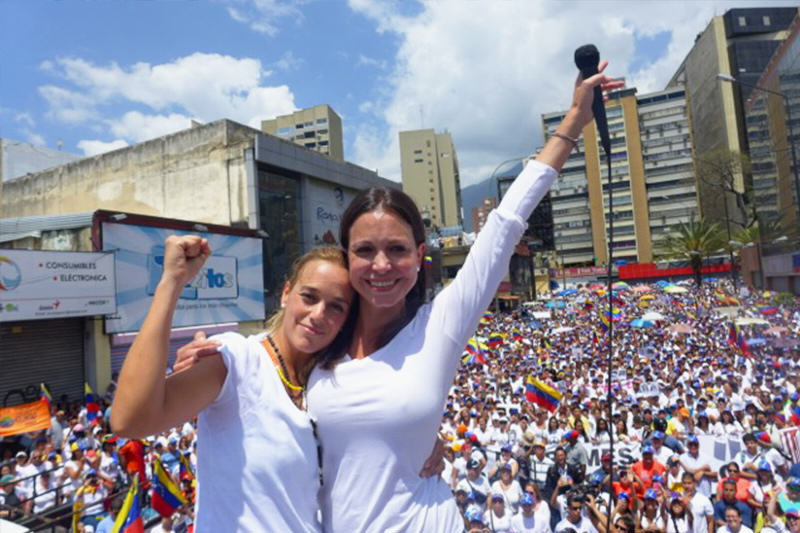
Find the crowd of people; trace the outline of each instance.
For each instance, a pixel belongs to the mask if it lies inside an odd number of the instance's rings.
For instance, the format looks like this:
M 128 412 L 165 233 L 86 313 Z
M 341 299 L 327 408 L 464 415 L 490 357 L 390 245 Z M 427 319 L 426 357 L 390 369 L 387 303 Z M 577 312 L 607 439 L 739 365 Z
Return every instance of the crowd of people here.
M 800 305 L 776 305 L 774 293 L 735 293 L 729 280 L 712 280 L 701 285 L 617 285 L 610 296 L 602 284 L 588 284 L 560 293 L 564 296 L 506 313 L 485 314 L 450 393 L 443 414 L 442 433 L 448 440 L 444 478 L 454 491 L 468 531 L 604 532 L 613 530 L 711 533 L 717 529 L 734 532 L 800 530 L 800 468 L 792 428 L 800 423 L 797 407 L 800 390 Z M 562 395 L 556 408 L 526 400 L 529 375 Z M 716 457 L 714 443 L 730 443 L 739 451 Z M 609 349 L 612 354 L 611 395 L 607 394 Z
M 441 432 L 445 444 L 441 482 L 450 485 L 468 531 L 588 533 L 658 531 L 669 533 L 734 533 L 800 531 L 800 465 L 783 434 L 800 422 L 796 408 L 800 390 L 799 352 L 791 342 L 800 339 L 800 305 L 778 305 L 761 293 L 739 298 L 738 317 L 718 313 L 719 302 L 733 297 L 729 281 L 715 281 L 677 294 L 623 287 L 613 294 L 612 339 L 600 318 L 608 307 L 608 296 L 600 286 L 578 288 L 573 294 L 506 312 L 486 313 L 475 335 L 478 352 L 468 351 L 444 405 Z M 108 422 L 114 387 L 112 383 L 94 420 L 81 402 L 53 403 L 51 429 L 0 441 L 4 457 L 0 471 L 0 518 L 16 520 L 66 504 L 65 513 L 78 512 L 82 531 L 109 531 L 131 478 L 136 475 L 145 495 L 151 484 L 154 460 L 157 456 L 188 502 L 161 524 L 165 531 L 184 531 L 191 527 L 196 479 L 196 420 L 144 440 L 125 440 L 112 434 Z M 560 401 L 552 411 L 525 398 L 529 375 L 560 392 Z M 722 464 L 700 451 L 700 440 L 708 438 L 740 440 L 740 449 Z M 762 309 L 771 309 L 767 324 L 744 325 L 739 332 L 750 345 L 745 349 L 731 338 L 731 322 L 737 318 L 760 319 Z M 640 328 L 629 324 L 644 313 L 659 313 L 663 318 Z M 608 395 L 607 366 L 610 340 L 613 353 L 611 391 Z M 675 332 L 676 323 L 688 326 Z

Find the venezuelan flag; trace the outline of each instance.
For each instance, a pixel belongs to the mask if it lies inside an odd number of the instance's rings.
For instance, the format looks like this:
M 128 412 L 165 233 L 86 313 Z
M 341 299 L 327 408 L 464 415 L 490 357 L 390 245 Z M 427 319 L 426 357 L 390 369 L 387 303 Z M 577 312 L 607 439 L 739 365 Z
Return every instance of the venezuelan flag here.
M 128 492 L 122 506 L 112 527 L 112 533 L 143 533 L 144 529 L 143 520 L 141 514 L 141 502 L 138 487 L 138 476 L 134 476 Z
M 728 341 L 729 345 L 733 346 L 733 345 L 737 344 L 737 337 L 738 337 L 736 329 L 733 322 L 730 322 L 729 325 L 728 337 Z
M 526 399 L 531 402 L 536 404 L 546 409 L 551 412 L 554 412 L 559 404 L 562 397 L 562 393 L 548 385 L 536 379 L 532 376 L 529 376 L 526 385 Z
M 792 411 L 791 417 L 790 417 L 792 422 L 796 425 L 800 425 L 800 405 L 795 405 L 795 406 Z
M 493 314 L 491 312 L 487 311 L 483 313 L 480 323 L 486 324 L 489 323 L 492 319 L 493 318 Z
M 180 474 L 188 473 L 194 479 L 194 474 L 188 459 L 187 454 L 181 452 L 179 455 Z
M 432 256 L 427 255 L 424 257 L 424 261 L 425 265 L 429 267 L 433 265 L 433 260 Z
M 600 325 L 604 332 L 608 332 L 610 328 L 610 318 L 608 312 L 603 312 L 600 316 Z
M 52 403 L 52 396 L 47 386 L 42 382 L 40 385 L 41 395 L 41 400 L 45 402 L 49 405 Z
M 521 341 L 523 337 L 522 338 L 522 334 L 520 330 L 516 328 L 514 328 L 511 333 L 512 339 L 515 341 Z
M 182 493 L 167 474 L 163 467 L 160 460 L 156 457 L 153 463 L 153 475 L 152 479 L 153 489 L 151 493 L 151 507 L 163 517 L 170 517 L 183 505 L 187 503 Z
M 97 400 L 96 396 L 93 391 L 89 384 L 85 382 L 84 386 L 85 392 L 85 405 L 87 412 L 87 420 L 92 421 L 98 417 L 100 409 Z
M 488 346 L 492 348 L 498 347 L 502 345 L 504 341 L 503 335 L 499 333 L 493 333 L 489 335 Z

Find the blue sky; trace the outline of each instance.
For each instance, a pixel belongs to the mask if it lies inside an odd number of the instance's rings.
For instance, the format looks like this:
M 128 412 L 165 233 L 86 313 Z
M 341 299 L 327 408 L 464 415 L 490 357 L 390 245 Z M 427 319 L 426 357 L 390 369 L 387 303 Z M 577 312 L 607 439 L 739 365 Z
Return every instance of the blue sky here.
M 530 153 L 541 143 L 541 114 L 567 107 L 575 74 L 571 51 L 592 41 L 611 62 L 610 73 L 623 76 L 642 93 L 662 88 L 711 17 L 729 8 L 759 5 L 759 1 L 710 0 L 649 2 L 589 0 L 581 1 L 523 0 L 198 0 L 105 2 L 3 0 L 0 9 L 0 136 L 54 148 L 60 139 L 66 152 L 91 155 L 189 127 L 190 118 L 205 122 L 227 117 L 256 127 L 261 119 L 326 102 L 343 117 L 346 158 L 398 181 L 400 177 L 397 131 L 422 127 L 451 131 L 456 146 L 464 186 L 485 178 L 500 161 Z M 776 0 L 769 4 L 789 6 L 794 2 Z

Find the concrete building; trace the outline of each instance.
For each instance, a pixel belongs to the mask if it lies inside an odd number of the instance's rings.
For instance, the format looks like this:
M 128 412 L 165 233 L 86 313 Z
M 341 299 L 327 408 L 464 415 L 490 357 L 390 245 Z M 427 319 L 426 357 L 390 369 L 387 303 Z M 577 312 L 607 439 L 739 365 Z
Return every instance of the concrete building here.
M 754 89 L 745 103 L 745 120 L 750 159 L 752 164 L 753 200 L 759 219 L 767 222 L 780 221 L 786 229 L 800 226 L 796 172 L 792 162 L 792 144 L 796 157 L 800 157 L 800 126 L 797 122 L 800 118 L 800 16 L 797 16 L 790 28 L 789 35 L 778 47 L 755 85 L 785 96 Z
M 628 88 L 611 93 L 606 108 L 612 148 L 611 164 L 613 200 L 614 242 L 613 259 L 636 263 L 651 263 L 658 250 L 658 243 L 668 235 L 674 226 L 696 217 L 698 201 L 691 161 L 691 137 L 684 91 L 678 88 L 637 96 L 634 88 Z M 593 121 L 584 129 L 577 150 L 572 153 L 551 190 L 555 246 L 563 264 L 571 267 L 605 265 L 608 259 L 607 245 L 610 220 L 606 157 L 598 144 L 599 138 Z M 543 114 L 543 130 L 547 139 L 561 122 L 564 112 Z
M 29 173 L 33 173 L 79 159 L 81 156 L 42 146 L 38 146 L 10 139 L 0 138 L 0 181 L 9 180 L 23 176 Z
M 102 227 L 93 224 L 94 213 L 104 209 L 106 218 L 123 220 L 146 219 L 140 224 L 153 227 L 157 217 L 161 226 L 187 231 L 258 235 L 263 241 L 263 296 L 267 314 L 276 307 L 281 285 L 292 260 L 318 243 L 337 243 L 339 218 L 358 190 L 368 186 L 399 187 L 398 183 L 380 178 L 376 173 L 349 163 L 344 163 L 229 120 L 220 120 L 97 156 L 87 158 L 0 183 L 0 246 L 4 248 L 73 251 L 99 251 L 104 238 Z M 103 391 L 110 378 L 111 358 L 120 366 L 131 333 L 121 329 L 119 340 L 106 335 L 104 325 L 108 317 L 88 317 L 59 323 L 62 329 L 73 331 L 79 351 L 87 362 L 85 379 Z M 3 322 L 0 336 L 13 333 L 41 335 L 41 325 L 34 321 Z M 215 328 L 220 324 L 186 323 L 187 327 Z M 238 324 L 238 330 L 245 331 L 251 324 Z
M 757 81 L 776 49 L 787 36 L 789 27 L 798 10 L 797 8 L 764 8 L 731 9 L 723 15 L 714 17 L 696 39 L 694 45 L 670 81 L 668 87 L 685 86 L 692 120 L 692 132 L 695 159 L 702 160 L 723 151 L 747 153 L 748 145 L 745 133 L 743 104 L 749 97 L 751 88 L 717 81 L 717 74 L 733 75 L 742 81 L 751 84 Z M 700 210 L 704 218 L 722 222 L 726 217 L 725 201 L 729 218 L 739 224 L 744 223 L 746 215 L 741 196 L 749 186 L 749 177 L 737 171 L 731 183 L 733 191 L 726 192 L 714 181 L 699 181 Z
M 344 161 L 344 149 L 341 117 L 327 104 L 323 104 L 300 110 L 288 115 L 279 116 L 274 119 L 262 121 L 261 130 L 265 133 L 273 135 L 293 142 L 304 147 L 329 156 L 337 161 Z
M 432 129 L 399 132 L 403 190 L 413 198 L 422 211 L 427 211 L 434 226 L 440 227 L 453 226 L 463 226 L 463 219 L 461 211 L 461 190 L 457 157 L 451 136 L 448 132 L 437 133 Z

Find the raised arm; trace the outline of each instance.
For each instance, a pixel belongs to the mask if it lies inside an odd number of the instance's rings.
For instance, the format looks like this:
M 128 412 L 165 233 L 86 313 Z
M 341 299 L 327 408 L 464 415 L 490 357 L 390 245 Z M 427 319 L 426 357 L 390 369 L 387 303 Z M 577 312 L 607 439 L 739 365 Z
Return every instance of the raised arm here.
M 120 375 L 111 414 L 111 423 L 115 432 L 127 438 L 139 438 L 164 430 L 188 419 L 210 404 L 220 392 L 227 370 L 221 358 L 202 358 L 191 368 L 169 378 L 165 378 L 171 322 L 178 299 L 185 285 L 196 276 L 211 253 L 207 240 L 196 236 L 169 236 L 165 242 L 163 272 L 146 319 L 127 356 Z

